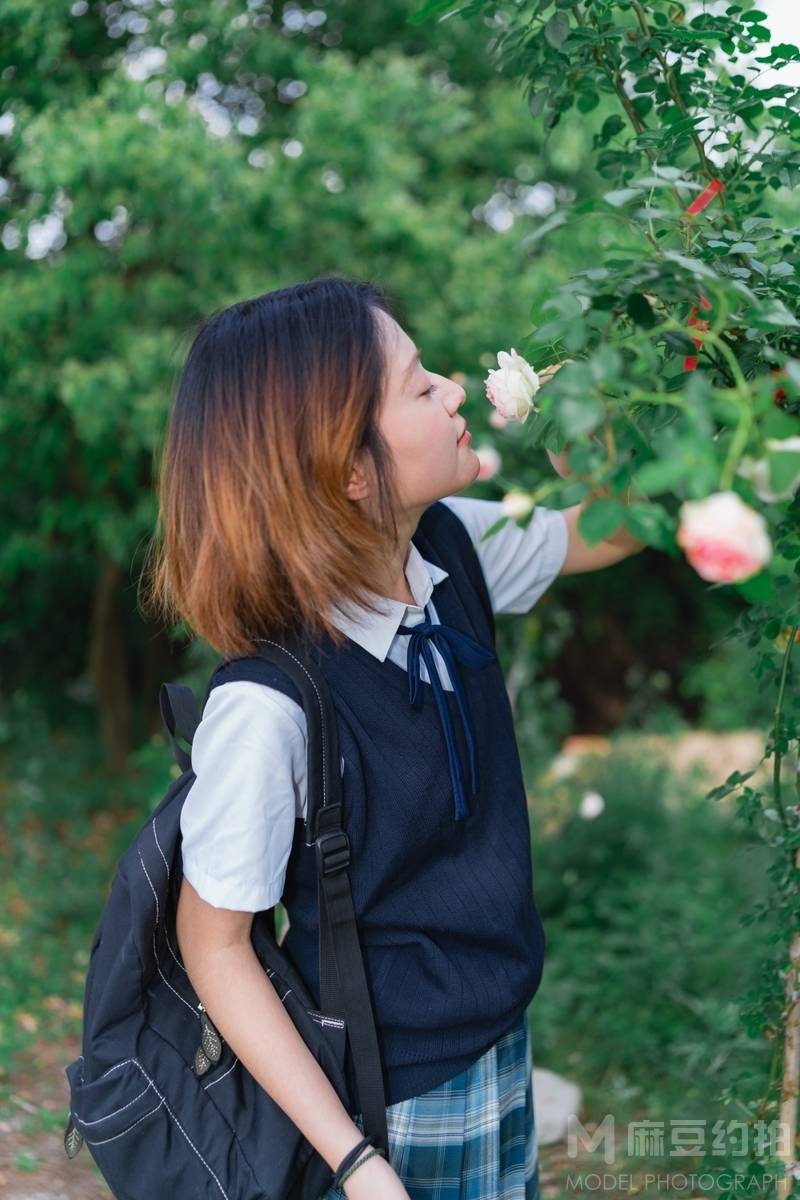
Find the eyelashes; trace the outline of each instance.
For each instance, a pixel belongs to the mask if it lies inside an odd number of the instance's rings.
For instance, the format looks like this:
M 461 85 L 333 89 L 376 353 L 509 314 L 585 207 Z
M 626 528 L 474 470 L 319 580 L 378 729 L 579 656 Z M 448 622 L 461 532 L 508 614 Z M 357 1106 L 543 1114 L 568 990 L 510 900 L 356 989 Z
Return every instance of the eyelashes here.
M 437 384 L 432 384 L 421 394 L 426 396 L 433 395 L 439 389 Z

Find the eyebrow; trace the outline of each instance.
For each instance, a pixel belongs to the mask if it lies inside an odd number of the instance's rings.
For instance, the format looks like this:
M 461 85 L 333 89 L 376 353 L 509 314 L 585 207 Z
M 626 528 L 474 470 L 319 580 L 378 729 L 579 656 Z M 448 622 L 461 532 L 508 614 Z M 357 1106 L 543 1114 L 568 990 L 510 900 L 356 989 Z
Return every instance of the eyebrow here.
M 402 378 L 402 385 L 405 386 L 413 370 L 419 361 L 420 359 L 420 352 L 419 348 L 415 346 L 416 355 L 412 358 L 407 367 Z

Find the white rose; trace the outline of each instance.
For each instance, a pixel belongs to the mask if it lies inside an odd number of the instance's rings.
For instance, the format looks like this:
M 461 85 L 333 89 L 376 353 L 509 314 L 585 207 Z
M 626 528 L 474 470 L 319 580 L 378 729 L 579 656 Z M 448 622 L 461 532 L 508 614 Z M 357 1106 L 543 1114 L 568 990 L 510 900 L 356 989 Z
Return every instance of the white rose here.
M 503 514 L 511 519 L 515 519 L 523 517 L 529 513 L 533 507 L 533 501 L 531 497 L 528 493 L 517 490 L 511 490 L 505 494 L 501 502 Z
M 586 819 L 592 819 L 598 816 L 603 812 L 605 805 L 604 799 L 601 794 L 596 791 L 589 791 L 584 794 L 580 803 L 579 810 L 580 816 Z
M 490 369 L 485 382 L 487 398 L 505 420 L 524 422 L 532 409 L 538 411 L 533 403 L 533 397 L 539 389 L 540 383 L 539 377 L 527 361 L 512 348 L 510 354 L 500 350 L 497 355 L 498 369 Z
M 711 495 L 699 501 L 688 501 L 681 504 L 676 540 L 684 551 L 688 560 L 702 578 L 715 582 L 740 582 L 757 573 L 771 558 L 772 547 L 764 517 L 749 507 L 734 491 L 723 491 Z
M 756 460 L 749 456 L 744 456 L 737 467 L 737 473 L 751 482 L 756 493 L 763 502 L 770 503 L 791 498 L 800 486 L 800 469 L 783 491 L 775 492 L 770 485 L 769 462 L 767 458 Z M 793 436 L 782 439 L 768 438 L 764 442 L 767 449 L 774 452 L 787 452 L 800 453 L 800 436 Z

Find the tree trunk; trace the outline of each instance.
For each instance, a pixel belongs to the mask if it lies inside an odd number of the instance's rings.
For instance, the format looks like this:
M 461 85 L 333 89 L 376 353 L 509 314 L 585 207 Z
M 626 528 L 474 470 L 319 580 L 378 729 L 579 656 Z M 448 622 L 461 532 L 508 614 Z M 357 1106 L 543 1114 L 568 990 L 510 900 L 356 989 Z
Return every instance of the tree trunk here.
M 108 765 L 114 772 L 121 769 L 130 750 L 130 697 L 123 631 L 119 610 L 120 588 L 124 569 L 101 550 L 93 606 L 89 661 L 89 668 L 94 684 L 100 732 Z

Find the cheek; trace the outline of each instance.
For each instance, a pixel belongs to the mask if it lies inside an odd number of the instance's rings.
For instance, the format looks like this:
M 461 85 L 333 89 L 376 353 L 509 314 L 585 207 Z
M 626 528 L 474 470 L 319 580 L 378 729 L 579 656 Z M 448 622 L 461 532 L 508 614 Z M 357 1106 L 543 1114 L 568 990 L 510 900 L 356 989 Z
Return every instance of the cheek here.
M 429 463 L 436 460 L 441 461 L 443 456 L 456 447 L 452 424 L 442 407 L 431 403 L 416 425 L 414 433 L 415 453 L 418 458 Z
M 443 407 L 434 400 L 420 400 L 405 412 L 403 419 L 384 429 L 398 468 L 407 477 L 420 473 L 428 477 L 432 470 L 445 465 L 445 457 L 451 452 L 456 455 L 457 451 L 452 423 Z

